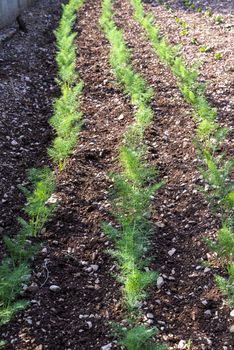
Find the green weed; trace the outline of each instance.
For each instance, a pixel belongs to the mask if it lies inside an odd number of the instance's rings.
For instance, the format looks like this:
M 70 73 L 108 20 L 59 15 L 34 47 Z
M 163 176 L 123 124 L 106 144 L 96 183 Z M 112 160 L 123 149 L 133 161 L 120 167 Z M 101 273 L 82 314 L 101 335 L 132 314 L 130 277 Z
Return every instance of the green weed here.
M 199 44 L 197 38 L 194 37 L 193 39 L 192 37 L 191 44 L 195 45 L 198 45 Z
M 6 341 L 0 340 L 0 350 L 2 348 L 7 344 Z
M 217 60 L 221 60 L 222 58 L 222 57 L 221 53 L 217 52 L 215 53 L 214 54 L 214 59 Z
M 205 16 L 207 17 L 211 17 L 212 15 L 212 11 L 209 9 L 207 9 L 204 13 Z
M 216 15 L 214 20 L 215 24 L 219 25 L 220 24 L 223 22 L 222 17 L 220 15 Z
M 211 51 L 211 48 L 208 46 L 201 46 L 199 49 L 200 52 L 202 53 L 206 53 Z
M 233 263 L 227 266 L 228 278 L 225 278 L 220 276 L 216 276 L 216 282 L 218 286 L 221 291 L 228 299 L 231 305 L 234 305 L 234 265 Z

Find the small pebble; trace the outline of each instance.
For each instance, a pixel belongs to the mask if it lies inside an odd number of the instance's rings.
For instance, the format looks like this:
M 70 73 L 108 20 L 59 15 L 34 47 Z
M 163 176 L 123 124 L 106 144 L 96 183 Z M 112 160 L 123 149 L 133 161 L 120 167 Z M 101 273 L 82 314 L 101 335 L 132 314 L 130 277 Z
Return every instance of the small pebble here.
M 28 286 L 27 290 L 30 292 L 36 292 L 37 291 L 39 287 L 38 287 L 37 283 L 33 282 L 30 286 Z
M 110 343 L 101 347 L 101 350 L 110 350 L 112 347 L 112 343 Z
M 29 316 L 27 319 L 26 317 L 26 321 L 29 325 L 33 325 L 31 324 L 33 323 L 31 318 Z
M 47 254 L 48 252 L 47 248 L 45 246 L 41 251 L 42 254 Z
M 92 265 L 89 267 L 91 267 L 93 271 L 97 271 L 99 268 L 99 266 L 97 265 Z
M 147 322 L 147 324 L 151 325 L 155 322 L 151 319 L 148 319 Z
M 178 349 L 184 349 L 185 345 L 186 347 L 186 342 L 183 340 L 181 340 L 178 344 Z
M 172 249 L 168 251 L 168 255 L 173 256 L 176 251 L 175 247 L 174 249 L 173 247 Z
M 164 283 L 164 281 L 163 277 L 159 276 L 161 277 L 158 277 L 157 282 L 157 287 L 160 288 L 161 288 Z
M 88 321 L 86 322 L 90 330 L 92 327 L 92 322 Z
M 207 316 L 211 316 L 212 315 L 211 310 L 207 309 L 209 310 L 207 310 L 203 313 Z
M 60 291 L 62 289 L 57 285 L 51 285 L 49 288 L 51 291 L 56 292 Z
M 212 270 L 210 268 L 206 267 L 204 270 L 205 273 L 210 272 Z

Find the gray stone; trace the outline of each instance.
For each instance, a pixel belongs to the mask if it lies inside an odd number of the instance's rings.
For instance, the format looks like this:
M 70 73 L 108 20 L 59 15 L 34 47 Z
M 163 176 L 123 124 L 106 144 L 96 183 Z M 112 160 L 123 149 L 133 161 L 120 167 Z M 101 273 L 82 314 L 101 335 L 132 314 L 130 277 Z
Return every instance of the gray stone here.
M 97 265 L 91 265 L 90 268 L 91 266 L 92 270 L 96 272 L 99 268 L 99 266 Z
M 174 249 L 173 247 L 172 249 L 168 251 L 168 255 L 173 256 L 176 251 L 175 247 Z
M 110 343 L 101 347 L 101 350 L 110 350 L 112 347 L 112 343 Z
M 30 292 L 36 292 L 39 288 L 37 284 L 38 283 L 33 282 L 30 286 L 28 286 L 27 290 Z
M 61 290 L 61 288 L 57 285 L 52 285 L 48 288 L 53 292 L 57 292 Z
M 178 349 L 184 349 L 186 345 L 186 342 L 183 340 L 181 340 L 178 344 Z
M 157 287 L 160 288 L 161 288 L 164 283 L 164 281 L 163 277 L 159 276 L 157 280 Z

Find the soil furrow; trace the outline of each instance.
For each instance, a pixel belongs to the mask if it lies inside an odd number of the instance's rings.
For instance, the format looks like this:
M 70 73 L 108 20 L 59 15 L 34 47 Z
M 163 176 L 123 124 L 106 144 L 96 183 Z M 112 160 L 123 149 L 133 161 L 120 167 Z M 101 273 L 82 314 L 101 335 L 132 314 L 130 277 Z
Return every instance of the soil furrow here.
M 155 269 L 159 270 L 164 280 L 164 284 L 160 290 L 155 287 L 148 302 L 148 307 L 156 315 L 156 324 L 160 330 L 160 337 L 168 342 L 171 349 L 177 349 L 180 341 L 187 341 L 191 339 L 194 350 L 209 349 L 218 350 L 225 346 L 231 350 L 233 340 L 229 328 L 231 321 L 229 317 L 230 309 L 223 304 L 223 299 L 216 287 L 213 279 L 214 273 L 220 272 L 217 266 L 206 268 L 208 250 L 203 242 L 203 237 L 212 237 L 218 227 L 215 219 L 209 212 L 201 194 L 197 192 L 196 185 L 200 183 L 200 178 L 196 168 L 197 163 L 192 141 L 195 134 L 191 110 L 180 96 L 175 81 L 167 69 L 159 63 L 150 46 L 142 36 L 142 31 L 132 18 L 132 12 L 128 2 L 117 0 L 115 4 L 116 14 L 115 18 L 117 25 L 124 29 L 125 38 L 133 51 L 133 61 L 136 70 L 140 71 L 149 84 L 155 89 L 155 98 L 152 102 L 155 112 L 155 119 L 147 133 L 147 137 L 149 145 L 149 159 L 158 169 L 160 178 L 166 181 L 164 188 L 157 193 L 153 206 L 153 212 L 152 216 L 159 231 L 155 238 L 154 244 L 155 248 Z

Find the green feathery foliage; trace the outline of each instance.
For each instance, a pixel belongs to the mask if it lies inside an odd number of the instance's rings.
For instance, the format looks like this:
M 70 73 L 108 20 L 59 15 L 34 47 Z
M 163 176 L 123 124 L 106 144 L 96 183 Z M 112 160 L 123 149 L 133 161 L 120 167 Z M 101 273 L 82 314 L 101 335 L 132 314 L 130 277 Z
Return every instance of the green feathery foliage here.
M 102 5 L 101 25 L 106 37 L 110 43 L 110 52 L 109 59 L 114 75 L 135 108 L 135 122 L 127 128 L 122 145 L 119 152 L 119 157 L 122 170 L 121 174 L 112 174 L 113 185 L 112 198 L 113 215 L 115 218 L 116 228 L 111 225 L 103 224 L 103 230 L 114 242 L 115 249 L 110 252 L 117 262 L 120 272 L 118 279 L 123 286 L 124 301 L 129 313 L 136 312 L 139 302 L 146 298 L 147 288 L 157 279 L 157 273 L 146 269 L 149 260 L 146 256 L 150 246 L 150 236 L 152 232 L 148 218 L 150 213 L 150 201 L 153 194 L 160 188 L 162 184 L 153 184 L 156 170 L 148 166 L 144 160 L 145 149 L 144 144 L 144 131 L 152 119 L 154 113 L 148 105 L 154 93 L 147 85 L 143 78 L 133 70 L 130 59 L 130 51 L 127 47 L 122 34 L 113 21 L 112 0 L 103 0 Z M 155 330 L 142 326 L 134 326 L 123 332 L 121 328 L 120 345 L 130 350 L 157 349 L 163 348 L 152 344 L 152 338 L 155 334 Z
M 216 282 L 218 286 L 221 291 L 228 299 L 228 300 L 233 307 L 234 305 L 234 265 L 233 263 L 227 266 L 228 278 L 225 278 L 220 276 L 216 276 Z
M 28 170 L 28 178 L 31 183 L 33 187 L 32 192 L 25 187 L 20 187 L 26 197 L 27 203 L 24 209 L 29 218 L 28 224 L 31 232 L 30 233 L 31 236 L 36 236 L 40 232 L 44 225 L 52 215 L 54 210 L 55 206 L 54 204 L 47 205 L 46 203 L 54 191 L 55 189 L 55 179 L 52 172 L 49 168 L 33 169 Z
M 7 323 L 16 312 L 22 309 L 26 306 L 27 302 L 23 300 L 15 302 L 14 300 L 21 290 L 22 284 L 27 278 L 30 272 L 30 270 L 27 264 L 23 263 L 16 267 L 12 265 L 12 260 L 5 258 L 2 262 L 0 266 L 0 325 Z
M 7 323 L 16 312 L 24 308 L 28 304 L 24 301 L 14 301 L 18 295 L 22 287 L 22 284 L 30 273 L 29 261 L 38 248 L 26 240 L 32 236 L 36 236 L 50 217 L 56 205 L 47 205 L 46 203 L 52 194 L 55 188 L 54 176 L 50 169 L 46 168 L 42 169 L 32 169 L 28 171 L 28 179 L 30 180 L 32 187 L 32 192 L 25 187 L 20 187 L 26 196 L 27 204 L 24 210 L 28 217 L 27 221 L 21 218 L 18 218 L 21 228 L 18 234 L 13 239 L 5 235 L 4 240 L 5 246 L 9 254 L 10 258 L 5 258 L 0 265 L 0 324 Z
M 60 166 L 60 170 L 62 171 L 66 158 L 70 155 L 76 144 L 77 139 L 82 123 L 82 114 L 79 110 L 80 106 L 79 102 L 79 98 L 83 88 L 83 81 L 78 82 L 78 75 L 75 67 L 76 63 L 76 50 L 74 42 L 77 34 L 72 31 L 76 16 L 75 15 L 76 10 L 84 3 L 84 0 L 73 0 L 64 5 L 63 6 L 63 13 L 59 26 L 55 32 L 57 51 L 56 59 L 58 70 L 58 83 L 61 89 L 61 97 L 56 100 L 54 104 L 54 114 L 50 119 L 50 123 L 54 130 L 56 135 L 51 147 L 48 149 L 48 153 L 51 159 Z
M 75 14 L 76 10 L 84 3 L 84 0 L 73 0 L 68 2 L 68 4 L 61 6 L 63 7 L 63 11 L 59 26 L 55 32 L 57 50 L 56 61 L 57 63 L 59 76 L 58 81 L 62 84 L 67 83 L 71 85 L 75 84 L 78 78 L 75 67 L 76 55 L 74 41 L 76 37 L 76 33 L 72 32 L 76 17 Z
M 38 248 L 28 240 L 29 237 L 37 235 L 45 224 L 50 218 L 55 208 L 55 204 L 49 202 L 49 200 L 55 189 L 55 178 L 52 171 L 48 168 L 28 170 L 28 178 L 30 183 L 30 187 L 20 187 L 26 198 L 26 205 L 24 209 L 27 219 L 19 217 L 18 221 L 21 227 L 20 231 L 14 238 L 4 237 L 5 246 L 9 254 L 9 258 L 4 258 L 0 266 L 0 325 L 9 321 L 16 312 L 23 309 L 27 304 L 25 300 L 15 301 L 19 294 L 22 288 L 22 284 L 27 280 L 30 273 L 29 261 Z M 75 49 L 74 40 L 76 36 L 72 31 L 76 16 L 75 15 L 76 10 L 83 4 L 84 0 L 71 0 L 65 5 L 63 5 L 63 14 L 58 28 L 55 33 L 58 52 L 56 58 L 58 69 L 58 82 L 61 88 L 62 96 L 56 100 L 54 107 L 54 115 L 51 117 L 50 122 L 57 135 L 52 147 L 48 151 L 49 155 L 57 162 L 61 164 L 71 151 L 76 142 L 77 135 L 81 126 L 81 114 L 79 111 L 79 96 L 83 86 L 83 82 L 77 83 L 78 76 L 75 70 Z M 4 341 L 0 341 L 0 347 L 4 345 Z
M 224 223 L 218 232 L 216 242 L 213 242 L 209 241 L 208 243 L 210 247 L 213 251 L 217 252 L 217 254 L 225 259 L 229 262 L 231 263 L 234 259 L 234 232 L 233 232 L 231 227 L 229 227 L 227 223 Z
M 127 331 L 122 331 L 120 343 L 120 345 L 125 347 L 126 349 L 131 350 L 166 350 L 166 346 L 161 344 L 156 344 L 152 342 L 152 337 L 156 336 L 157 332 L 157 328 L 150 328 L 140 325 L 138 325 L 134 327 Z
M 104 0 L 102 4 L 102 14 L 100 22 L 105 34 L 111 45 L 110 50 L 110 63 L 116 78 L 123 87 L 126 94 L 130 97 L 132 105 L 136 107 L 135 122 L 128 130 L 124 138 L 124 144 L 120 149 L 120 161 L 123 170 L 121 174 L 114 174 L 112 177 L 114 184 L 113 204 L 116 221 L 122 228 L 113 232 L 106 224 L 105 229 L 106 233 L 117 237 L 116 242 L 116 250 L 112 253 L 117 259 L 121 272 L 121 280 L 124 285 L 124 296 L 127 303 L 130 308 L 134 308 L 138 301 L 145 297 L 145 288 L 155 280 L 156 274 L 151 272 L 147 273 L 142 269 L 145 265 L 142 258 L 147 251 L 149 226 L 145 217 L 150 204 L 150 198 L 155 191 L 162 185 L 160 184 L 149 186 L 149 181 L 153 179 L 155 175 L 155 170 L 147 166 L 143 160 L 144 155 L 143 138 L 144 128 L 148 125 L 152 118 L 153 113 L 148 104 L 152 97 L 152 89 L 149 89 L 142 77 L 133 70 L 130 60 L 130 52 L 125 43 L 122 33 L 117 28 L 112 19 L 112 0 Z M 129 139 L 134 139 L 133 144 L 129 145 Z M 140 140 L 136 140 L 140 132 Z

